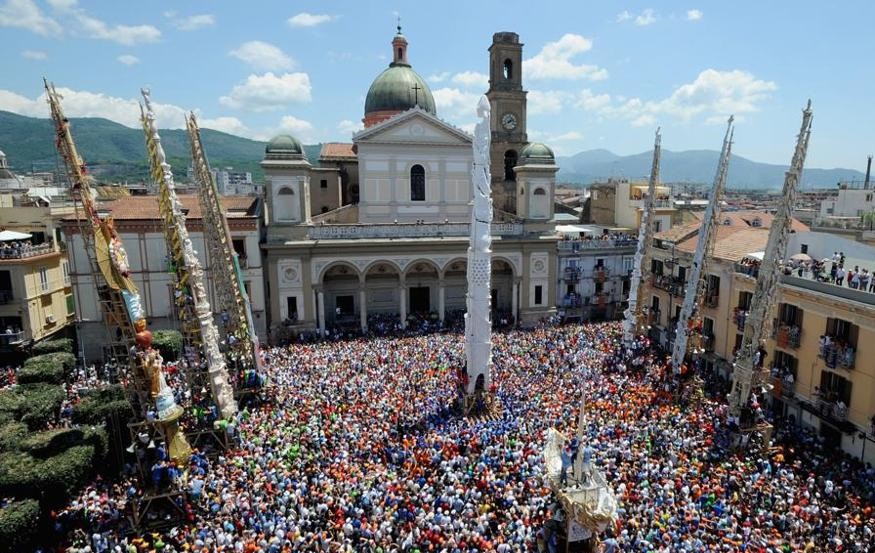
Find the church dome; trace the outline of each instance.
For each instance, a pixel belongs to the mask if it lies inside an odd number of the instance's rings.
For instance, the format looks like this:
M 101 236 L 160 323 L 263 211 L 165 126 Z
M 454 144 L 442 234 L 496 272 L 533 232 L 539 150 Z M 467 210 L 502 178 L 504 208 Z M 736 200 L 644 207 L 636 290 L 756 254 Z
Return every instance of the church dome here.
M 553 151 L 547 146 L 544 143 L 529 143 L 520 153 L 522 164 L 546 164 L 551 165 L 555 163 L 555 157 Z
M 417 106 L 431 114 L 436 115 L 435 102 L 429 86 L 423 78 L 413 70 L 407 60 L 407 42 L 399 29 L 392 42 L 393 48 L 393 62 L 372 83 L 366 95 L 364 126 L 371 126 L 396 114 L 410 109 Z
M 408 66 L 398 65 L 393 64 L 376 78 L 368 91 L 365 104 L 365 115 L 380 111 L 405 111 L 417 105 L 424 110 L 434 115 L 436 114 L 435 103 L 431 92 L 425 80 Z
M 303 159 L 304 155 L 304 148 L 300 141 L 288 134 L 282 134 L 274 137 L 269 141 L 265 148 L 265 159 Z

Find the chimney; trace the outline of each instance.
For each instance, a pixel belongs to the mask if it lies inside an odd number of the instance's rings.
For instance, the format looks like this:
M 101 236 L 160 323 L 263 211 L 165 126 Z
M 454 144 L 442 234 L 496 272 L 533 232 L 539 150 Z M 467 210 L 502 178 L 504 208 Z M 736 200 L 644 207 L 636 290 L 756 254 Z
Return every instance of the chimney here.
M 868 189 L 870 182 L 871 171 L 873 156 L 868 156 L 867 166 L 864 183 L 864 189 Z

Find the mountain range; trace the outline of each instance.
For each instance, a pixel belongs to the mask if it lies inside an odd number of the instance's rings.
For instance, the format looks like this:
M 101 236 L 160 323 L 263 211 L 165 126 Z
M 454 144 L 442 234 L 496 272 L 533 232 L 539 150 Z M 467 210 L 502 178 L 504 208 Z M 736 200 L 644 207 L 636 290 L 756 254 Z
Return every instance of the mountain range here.
M 650 173 L 652 162 L 652 151 L 632 155 L 620 156 L 603 149 L 585 151 L 568 157 L 557 157 L 557 164 L 561 167 L 557 179 L 567 183 L 586 184 L 612 177 L 626 177 L 632 179 L 646 179 Z M 712 183 L 720 153 L 712 150 L 693 150 L 677 152 L 662 149 L 660 164 L 660 180 L 667 183 Z M 788 166 L 756 162 L 740 156 L 731 155 L 726 187 L 734 189 L 760 190 L 781 189 Z M 802 189 L 823 188 L 832 188 L 840 181 L 861 180 L 865 177 L 861 172 L 849 169 L 823 169 L 806 167 L 803 173 Z
M 80 154 L 86 161 L 92 174 L 107 181 L 142 180 L 149 176 L 142 132 L 102 118 L 71 118 L 72 129 Z M 32 118 L 0 110 L 0 149 L 6 153 L 10 167 L 18 172 L 54 170 L 59 162 L 55 151 L 53 125 L 49 119 Z M 650 171 L 652 155 L 650 151 L 622 157 L 602 148 L 580 152 L 572 156 L 556 158 L 561 169 L 557 179 L 563 183 L 582 186 L 610 177 L 646 178 Z M 201 129 L 204 146 L 213 167 L 233 166 L 236 170 L 251 171 L 255 180 L 261 180 L 262 172 L 259 163 L 263 156 L 265 143 L 209 129 Z M 720 152 L 708 150 L 695 150 L 679 152 L 663 150 L 661 158 L 661 181 L 676 183 L 711 183 Z M 728 187 L 738 189 L 780 189 L 787 166 L 755 162 L 733 154 L 728 175 Z M 190 160 L 186 131 L 179 129 L 160 130 L 163 145 L 169 161 L 178 175 L 184 175 Z M 803 188 L 834 187 L 838 181 L 862 180 L 862 172 L 848 169 L 821 169 L 811 168 L 804 171 Z M 305 145 L 305 152 L 310 162 L 316 164 L 321 145 Z

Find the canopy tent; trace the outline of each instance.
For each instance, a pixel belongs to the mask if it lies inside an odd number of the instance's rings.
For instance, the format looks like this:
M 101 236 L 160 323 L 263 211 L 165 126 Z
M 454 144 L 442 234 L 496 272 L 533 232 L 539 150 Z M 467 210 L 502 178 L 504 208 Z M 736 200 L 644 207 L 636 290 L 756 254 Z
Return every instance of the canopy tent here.
M 24 240 L 32 238 L 32 234 L 8 230 L 0 231 L 0 241 Z
M 581 235 L 586 234 L 593 235 L 598 233 L 597 229 L 588 226 L 578 225 L 558 225 L 554 228 L 560 233 L 565 234 L 579 234 Z
M 763 251 L 759 251 L 755 252 L 749 253 L 744 256 L 744 258 L 758 261 L 762 261 L 764 257 L 765 252 Z

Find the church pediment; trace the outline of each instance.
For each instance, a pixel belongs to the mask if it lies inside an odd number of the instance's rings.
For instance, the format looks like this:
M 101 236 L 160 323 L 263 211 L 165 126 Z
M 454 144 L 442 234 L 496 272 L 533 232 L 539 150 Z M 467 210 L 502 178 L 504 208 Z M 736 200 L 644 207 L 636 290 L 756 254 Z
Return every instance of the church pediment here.
M 470 145 L 473 138 L 460 129 L 448 124 L 417 107 L 397 115 L 385 121 L 357 133 L 353 138 L 354 143 L 395 143 L 424 144 Z

